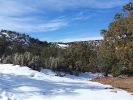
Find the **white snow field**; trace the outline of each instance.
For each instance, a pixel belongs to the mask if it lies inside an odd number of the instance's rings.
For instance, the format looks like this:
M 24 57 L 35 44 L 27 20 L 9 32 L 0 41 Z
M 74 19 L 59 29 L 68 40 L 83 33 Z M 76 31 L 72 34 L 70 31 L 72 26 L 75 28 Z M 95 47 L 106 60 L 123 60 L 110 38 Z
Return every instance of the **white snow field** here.
M 133 95 L 123 90 L 117 89 L 105 89 L 110 87 L 112 86 L 106 85 L 102 85 L 102 84 L 89 81 L 89 79 L 96 77 L 100 74 L 93 74 L 89 73 L 81 74 L 80 77 L 78 77 L 70 75 L 66 75 L 65 77 L 61 77 L 55 76 L 55 73 L 49 70 L 45 69 L 40 72 L 34 71 L 26 67 L 14 66 L 10 64 L 0 64 L 0 100 L 133 100 Z

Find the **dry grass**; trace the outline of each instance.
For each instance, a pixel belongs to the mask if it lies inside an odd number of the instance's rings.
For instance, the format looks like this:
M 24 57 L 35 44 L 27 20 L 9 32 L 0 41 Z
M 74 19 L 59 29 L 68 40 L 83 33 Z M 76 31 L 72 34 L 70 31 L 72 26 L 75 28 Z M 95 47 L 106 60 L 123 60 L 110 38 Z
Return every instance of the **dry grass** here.
M 98 82 L 104 84 L 108 84 L 113 86 L 114 87 L 122 89 L 127 91 L 133 93 L 133 77 L 108 77 L 104 78 L 98 78 L 91 81 Z
M 35 74 L 37 73 L 33 72 L 31 74 L 30 72 L 30 77 L 35 77 Z

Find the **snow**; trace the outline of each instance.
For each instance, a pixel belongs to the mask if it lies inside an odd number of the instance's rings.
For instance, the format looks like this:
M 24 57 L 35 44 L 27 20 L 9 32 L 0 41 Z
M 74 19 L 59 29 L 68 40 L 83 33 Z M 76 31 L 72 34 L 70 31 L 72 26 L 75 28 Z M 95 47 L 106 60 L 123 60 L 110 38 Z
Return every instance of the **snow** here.
M 85 73 L 80 74 L 79 77 L 74 76 L 72 75 L 68 75 L 68 74 L 64 77 L 54 76 L 57 74 L 48 69 L 44 69 L 40 72 L 35 71 L 30 69 L 27 67 L 20 67 L 19 65 L 15 66 L 14 66 L 10 64 L 0 64 L 0 100 L 74 100 L 72 99 L 79 100 L 133 100 L 133 95 L 123 90 L 115 88 L 116 89 L 104 89 L 111 86 L 89 81 L 92 78 L 94 78 L 98 76 L 103 77 L 99 74 Z
M 58 44 L 59 47 L 64 48 L 66 48 L 70 45 L 64 44 Z
M 7 37 L 9 37 L 9 35 L 5 32 L 0 33 L 4 35 Z
M 28 36 L 24 36 L 20 34 L 18 35 L 17 33 L 13 33 L 12 31 L 12 33 L 6 32 L 0 32 L 0 37 L 1 37 L 5 36 L 7 40 L 16 42 L 16 41 L 23 44 L 24 45 L 26 45 L 30 43 L 29 37 Z

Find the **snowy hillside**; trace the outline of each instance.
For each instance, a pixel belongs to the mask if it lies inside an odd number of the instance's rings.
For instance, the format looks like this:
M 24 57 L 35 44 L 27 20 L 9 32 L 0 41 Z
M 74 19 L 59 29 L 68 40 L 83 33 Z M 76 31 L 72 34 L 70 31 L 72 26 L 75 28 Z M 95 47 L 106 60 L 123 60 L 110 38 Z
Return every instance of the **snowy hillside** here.
M 25 44 L 29 44 L 30 42 L 30 37 L 29 36 L 24 34 L 20 34 L 16 32 L 4 30 L 1 30 L 0 35 L 0 37 L 5 37 L 7 41 L 16 42 L 20 43 L 24 45 Z
M 85 44 L 89 46 L 91 46 L 95 48 L 101 45 L 102 41 L 103 40 L 89 40 L 87 41 L 80 41 L 66 42 L 49 42 L 52 44 L 57 45 L 57 47 L 65 49 L 66 48 L 73 44 L 77 44 L 81 43 Z
M 5 40 L 10 42 L 13 43 L 18 43 L 22 45 L 28 45 L 34 43 L 41 44 L 45 43 L 44 42 L 37 39 L 33 38 L 28 35 L 13 31 L 5 30 L 1 30 L 0 33 L 0 38 L 6 39 Z
M 130 94 L 125 91 L 118 89 L 111 89 L 109 85 L 102 85 L 102 84 L 89 81 L 89 79 L 96 77 L 101 74 L 96 74 L 88 73 L 82 74 L 78 77 L 70 75 L 66 75 L 65 77 L 59 77 L 53 72 L 49 70 L 45 69 L 40 72 L 34 71 L 26 67 L 14 66 L 10 64 L 0 64 L 0 100 L 75 100 L 73 99 L 78 100 L 133 100 L 133 95 Z

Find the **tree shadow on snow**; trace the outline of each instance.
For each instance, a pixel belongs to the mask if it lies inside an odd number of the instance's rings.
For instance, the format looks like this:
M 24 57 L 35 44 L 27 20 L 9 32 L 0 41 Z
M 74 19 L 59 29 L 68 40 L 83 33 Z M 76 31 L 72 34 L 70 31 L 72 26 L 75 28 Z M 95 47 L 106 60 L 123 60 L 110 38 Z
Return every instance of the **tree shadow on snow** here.
M 4 74 L 0 76 L 0 89 L 1 89 L 0 91 L 6 90 L 6 91 L 14 93 L 18 93 L 19 94 L 24 93 L 29 94 L 27 93 L 33 94 L 31 93 L 35 94 L 39 94 L 47 96 L 52 96 L 57 95 L 55 96 L 62 95 L 78 95 L 78 92 L 74 91 L 76 90 L 83 89 L 87 89 L 88 91 L 88 89 L 92 91 L 96 91 L 105 89 L 104 87 L 100 86 L 96 86 L 92 84 L 83 83 L 81 82 L 82 83 L 78 82 L 80 83 L 72 82 L 58 82 L 47 80 L 38 80 L 33 78 L 29 76 L 29 77 L 22 75 L 6 74 Z M 24 91 L 26 90 L 22 89 L 24 90 L 19 90 L 20 87 L 32 87 L 31 90 Z M 36 88 L 38 90 L 32 90 L 32 88 Z

